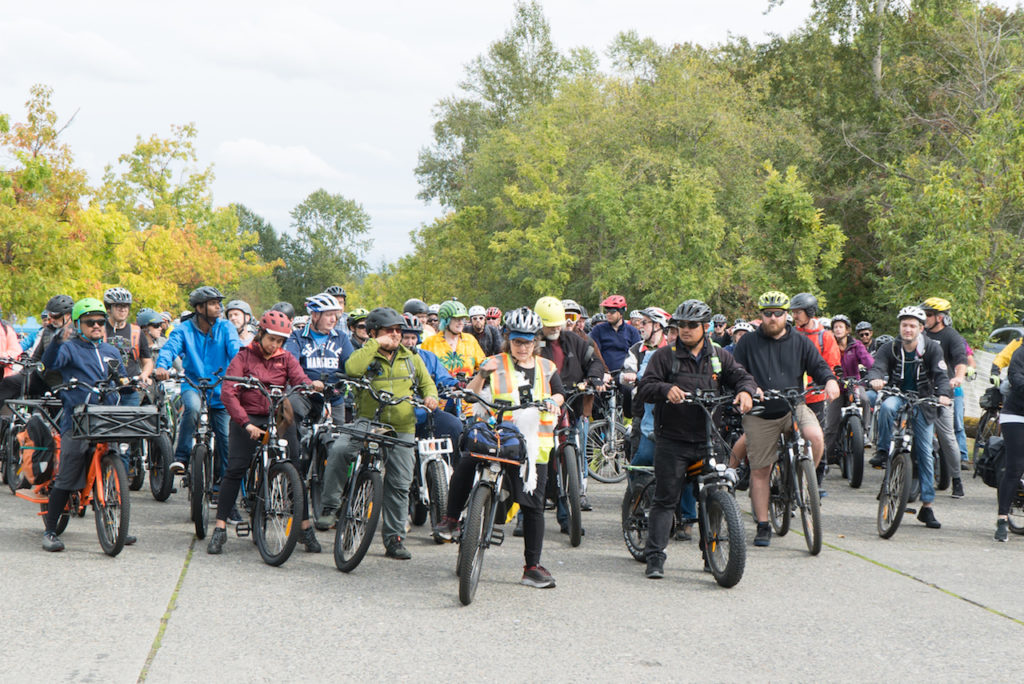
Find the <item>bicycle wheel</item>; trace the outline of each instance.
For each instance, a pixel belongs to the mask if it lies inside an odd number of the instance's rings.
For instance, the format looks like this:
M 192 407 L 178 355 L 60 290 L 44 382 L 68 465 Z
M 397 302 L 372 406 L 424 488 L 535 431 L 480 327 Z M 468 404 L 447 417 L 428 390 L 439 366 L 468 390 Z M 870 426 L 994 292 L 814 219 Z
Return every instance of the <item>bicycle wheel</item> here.
M 639 562 L 645 562 L 645 549 L 649 526 L 649 513 L 653 503 L 654 491 L 654 481 L 652 477 L 649 482 L 643 485 L 628 486 L 624 494 L 622 505 L 622 528 L 625 544 L 632 557 Z
M 335 564 L 340 571 L 350 572 L 357 567 L 365 555 L 371 543 L 381 512 L 383 493 L 382 477 L 379 472 L 364 469 L 358 474 L 351 500 L 343 505 L 343 513 L 337 524 L 334 551 Z
M 909 453 L 904 452 L 891 455 L 880 494 L 877 517 L 877 527 L 879 536 L 885 539 L 891 538 L 898 528 L 906 508 L 910 495 L 912 472 L 912 466 Z
M 206 469 L 208 460 L 207 456 L 208 450 L 205 445 L 198 443 L 194 446 L 190 459 L 190 480 L 189 485 L 191 514 L 194 525 L 196 537 L 201 540 L 206 537 L 209 524 L 209 509 L 207 503 L 207 499 L 210 495 L 207 489 L 207 476 Z
M 409 512 L 412 524 L 416 526 L 422 526 L 427 520 L 429 516 L 429 508 L 420 500 L 419 489 L 418 476 L 414 475 L 409 494 Z
M 820 513 L 820 499 L 813 460 L 798 460 L 796 474 L 797 486 L 799 492 L 801 519 L 807 546 L 811 555 L 817 555 L 822 549 L 822 539 Z
M 582 523 L 582 513 L 580 503 L 581 488 L 580 481 L 580 473 L 576 448 L 570 444 L 566 444 L 561 447 L 562 452 L 560 461 L 567 502 L 570 545 L 577 548 L 581 543 L 583 530 Z
M 169 470 L 173 454 L 170 438 L 162 432 L 158 437 L 145 441 L 148 453 L 150 476 L 150 489 L 155 500 L 162 502 L 168 500 L 173 488 L 173 478 Z
M 129 467 L 128 471 L 129 487 L 131 491 L 137 491 L 141 489 L 145 479 L 145 467 L 140 444 L 133 444 L 129 446 Z
M 864 434 L 862 421 L 859 416 L 853 414 L 844 425 L 842 435 L 844 454 L 844 469 L 851 488 L 859 488 L 863 482 L 864 462 Z
M 123 549 L 128 530 L 130 514 L 130 505 L 127 473 L 119 454 L 115 452 L 108 452 L 102 458 L 100 464 L 100 477 L 94 482 L 93 495 L 93 505 L 99 542 L 104 552 L 110 556 L 116 556 Z
M 607 419 L 592 421 L 589 426 L 586 452 L 588 469 L 592 477 L 596 480 L 603 483 L 614 483 L 621 482 L 627 476 L 626 441 L 627 437 L 625 427 L 619 422 L 609 423 Z
M 428 495 L 430 503 L 429 510 L 431 526 L 432 531 L 440 523 L 447 510 L 448 490 L 448 480 L 442 463 L 438 461 L 433 461 L 427 465 L 427 483 Z M 433 539 L 438 544 L 446 542 L 434 532 Z
M 746 554 L 745 535 L 738 506 L 733 496 L 723 489 L 714 489 L 707 495 L 707 528 L 704 540 L 706 557 L 712 573 L 719 585 L 725 587 L 735 586 L 741 579 L 744 571 Z
M 473 600 L 482 569 L 485 549 L 489 532 L 486 528 L 486 519 L 490 511 L 492 494 L 489 487 L 479 484 L 471 494 L 466 523 L 460 543 L 462 547 L 459 571 L 459 597 L 462 605 L 469 605 Z
M 1008 516 L 1008 525 L 1011 532 L 1020 535 L 1024 535 L 1024 485 L 1019 486 L 1015 497 L 1011 504 Z
M 301 534 L 301 529 L 303 494 L 303 485 L 297 470 L 291 462 L 276 462 L 270 466 L 264 487 L 260 487 L 255 506 L 253 533 L 258 550 L 265 563 L 272 566 L 280 566 L 290 557 Z
M 313 461 L 310 467 L 311 472 L 309 482 L 309 499 L 313 514 L 318 516 L 322 509 L 323 493 L 323 484 L 327 454 L 327 450 L 323 444 L 318 444 L 314 450 Z
M 776 460 L 771 468 L 769 482 L 769 516 L 772 528 L 777 536 L 784 536 L 788 533 L 790 525 L 791 495 L 788 480 L 786 476 L 786 468 L 781 460 Z
M 27 486 L 27 481 L 19 472 L 21 466 L 20 457 L 20 449 L 15 434 L 18 427 L 14 426 L 7 429 L 2 449 L 4 461 L 4 477 L 12 493 Z
M 979 420 L 971 456 L 972 462 L 977 463 L 987 445 L 988 438 L 992 436 L 996 436 L 1000 434 L 1000 427 L 998 421 L 998 412 L 988 408 L 982 415 Z
M 950 469 L 945 459 L 937 447 L 937 440 L 933 445 L 933 455 L 934 463 L 933 467 L 934 483 L 934 487 L 936 491 L 943 491 L 949 487 L 951 483 L 951 476 Z M 959 477 L 959 457 L 957 457 L 957 474 Z

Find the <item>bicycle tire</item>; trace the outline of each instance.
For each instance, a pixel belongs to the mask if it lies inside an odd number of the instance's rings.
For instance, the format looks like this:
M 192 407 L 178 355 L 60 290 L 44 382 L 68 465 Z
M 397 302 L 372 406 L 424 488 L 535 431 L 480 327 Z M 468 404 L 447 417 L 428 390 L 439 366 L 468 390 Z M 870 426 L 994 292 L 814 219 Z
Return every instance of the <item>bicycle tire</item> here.
M 631 556 L 638 562 L 646 562 L 645 551 L 647 536 L 649 532 L 649 516 L 654 494 L 654 482 L 652 478 L 637 492 L 633 486 L 626 487 L 622 504 L 622 528 L 625 545 Z
M 314 515 L 318 515 L 322 511 L 323 493 L 323 484 L 324 480 L 327 451 L 323 444 L 318 444 L 314 450 L 313 461 L 310 466 L 311 474 L 308 487 L 309 501 Z
M 189 484 L 191 513 L 195 531 L 196 538 L 200 540 L 205 539 L 209 525 L 209 512 L 207 501 L 209 494 L 207 490 L 207 475 L 205 471 L 207 464 L 207 447 L 198 442 L 194 447 L 190 459 L 190 480 Z
M 935 491 L 943 491 L 949 488 L 951 481 L 951 476 L 950 469 L 940 450 L 936 449 L 934 453 L 937 455 L 937 463 L 933 466 L 934 484 Z M 957 475 L 959 475 L 959 450 L 957 453 Z
M 856 489 L 862 485 L 864 469 L 864 428 L 861 420 L 856 414 L 849 418 L 844 427 L 843 437 L 844 441 L 844 456 L 845 470 L 850 487 Z
M 145 473 L 144 460 L 141 454 L 136 450 L 142 447 L 137 444 L 129 445 L 129 462 L 131 465 L 128 472 L 130 491 L 139 491 L 144 483 L 145 479 Z
M 413 481 L 410 487 L 409 498 L 409 511 L 411 522 L 414 526 L 422 526 L 427 520 L 429 516 L 429 507 L 421 502 L 419 491 L 418 475 L 414 474 Z
M 561 463 L 560 467 L 563 469 L 563 481 L 565 485 L 567 504 L 569 535 L 570 545 L 575 548 L 581 544 L 583 533 L 582 519 L 580 471 L 575 447 L 569 443 L 562 445 Z
M 337 524 L 335 537 L 334 556 L 336 567 L 343 572 L 350 572 L 358 566 L 364 557 L 372 541 L 380 517 L 383 498 L 383 486 L 381 474 L 377 471 L 362 469 L 358 475 L 353 492 L 353 501 L 344 503 L 342 515 Z
M 812 460 L 804 459 L 797 462 L 796 479 L 801 501 L 801 520 L 808 549 L 811 555 L 818 555 L 822 547 L 822 539 L 820 509 L 820 500 L 815 469 Z
M 618 483 L 625 479 L 627 475 L 626 433 L 625 426 L 618 422 L 609 423 L 607 419 L 591 421 L 588 429 L 587 448 L 587 465 L 590 476 L 599 482 L 606 483 Z M 612 425 L 610 436 L 608 425 Z
M 3 445 L 4 469 L 4 475 L 8 486 L 13 494 L 18 490 L 27 487 L 27 481 L 20 473 L 20 453 L 17 440 L 15 436 L 17 427 L 12 425 L 7 429 Z
M 777 459 L 771 467 L 769 479 L 769 516 L 772 528 L 776 535 L 780 537 L 784 536 L 788 533 L 790 525 L 791 495 L 788 481 L 785 475 L 783 462 Z
M 157 437 L 146 441 L 149 456 L 150 488 L 154 499 L 160 502 L 167 501 L 173 489 L 173 477 L 170 472 L 170 464 L 173 457 L 173 448 L 167 434 L 162 433 Z
M 899 452 L 890 457 L 879 498 L 879 503 L 876 523 L 879 535 L 883 539 L 892 538 L 899 526 L 909 501 L 912 475 L 912 466 L 909 453 Z
M 1024 535 L 1024 485 L 1019 485 L 1018 490 L 1014 499 L 1011 504 L 1008 516 L 1008 526 L 1010 531 L 1018 535 Z
M 735 586 L 741 579 L 745 568 L 746 552 L 745 533 L 743 527 L 739 508 L 733 496 L 723 489 L 714 489 L 708 494 L 706 502 L 707 508 L 706 520 L 708 528 L 704 537 L 705 553 L 712 574 L 719 585 L 727 588 Z
M 997 418 L 999 412 L 991 409 L 986 409 L 979 420 L 971 456 L 974 463 L 977 463 L 987 445 L 988 438 L 999 434 L 999 424 Z
M 430 504 L 429 509 L 431 528 L 432 532 L 441 521 L 447 510 L 448 492 L 448 480 L 445 476 L 445 471 L 440 461 L 433 461 L 427 465 L 427 487 Z M 435 531 L 431 533 L 436 544 L 444 544 L 446 540 L 437 535 Z
M 260 495 L 257 496 L 252 530 L 257 547 L 265 563 L 274 567 L 282 565 L 291 555 L 301 535 L 301 530 L 303 495 L 303 484 L 297 470 L 292 463 L 285 461 L 271 464 L 266 478 L 265 487 L 260 487 Z
M 459 577 L 459 600 L 464 605 L 468 605 L 473 601 L 482 570 L 484 554 L 487 540 L 484 536 L 488 534 L 485 523 L 490 510 L 492 493 L 489 487 L 479 484 L 471 494 L 466 523 L 459 545 L 469 544 L 468 548 L 464 547 L 460 558 Z
M 93 484 L 93 506 L 98 537 L 101 548 L 109 556 L 117 556 L 123 548 L 127 537 L 130 517 L 130 502 L 127 473 L 119 453 L 109 452 L 102 457 L 100 464 L 100 476 Z M 100 492 L 104 495 L 101 504 Z

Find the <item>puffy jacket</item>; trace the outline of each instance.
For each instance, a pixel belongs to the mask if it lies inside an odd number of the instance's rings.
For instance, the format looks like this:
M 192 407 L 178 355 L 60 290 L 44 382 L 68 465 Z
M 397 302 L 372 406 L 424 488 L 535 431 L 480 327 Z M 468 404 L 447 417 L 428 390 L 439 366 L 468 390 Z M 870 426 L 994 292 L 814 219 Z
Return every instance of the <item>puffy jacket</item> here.
M 94 385 L 107 379 L 109 375 L 109 362 L 115 362 L 121 375 L 127 374 L 119 351 L 113 346 L 105 342 L 94 343 L 76 337 L 64 342 L 59 334 L 46 348 L 42 360 L 48 370 L 59 371 L 64 382 L 74 378 L 89 385 Z M 61 393 L 63 407 L 60 428 L 62 434 L 71 429 L 73 408 L 78 405 L 99 403 L 99 396 L 84 386 Z M 108 393 L 104 399 L 104 404 L 117 404 L 117 393 Z
M 278 349 L 269 359 L 265 358 L 258 342 L 254 340 L 247 346 L 241 349 L 231 362 L 225 375 L 239 377 L 253 377 L 268 385 L 295 386 L 309 384 L 310 380 L 303 371 L 295 357 L 282 349 Z M 221 398 L 232 420 L 243 427 L 250 422 L 250 416 L 267 416 L 269 412 L 269 400 L 257 390 L 246 388 L 239 388 L 235 382 L 226 379 L 222 384 Z
M 235 326 L 225 319 L 218 319 L 207 334 L 202 333 L 196 326 L 192 317 L 176 326 L 160 351 L 156 364 L 157 368 L 169 369 L 177 358 L 181 357 L 183 361 L 182 366 L 186 377 L 194 381 L 200 378 L 221 377 L 241 347 L 241 342 Z M 210 408 L 224 408 L 221 398 L 221 386 L 217 386 L 208 396 Z M 197 392 L 188 383 L 182 383 L 181 392 Z
M 422 397 L 437 397 L 437 390 L 420 355 L 414 354 L 406 347 L 399 345 L 392 359 L 380 350 L 378 341 L 372 337 L 350 356 L 345 367 L 347 374 L 354 377 L 363 377 L 372 363 L 380 362 L 381 373 L 370 378 L 374 389 L 390 392 L 396 397 L 418 395 Z M 407 401 L 384 409 L 381 418 L 382 422 L 391 425 L 398 433 L 411 434 L 415 432 L 416 418 L 412 407 Z M 356 410 L 359 417 L 372 419 L 378 406 L 376 401 L 368 392 L 358 391 L 356 401 Z
M 818 318 L 812 318 L 806 327 L 794 328 L 808 338 L 831 369 L 835 369 L 841 366 L 841 354 L 834 336 L 831 331 L 825 329 Z M 806 403 L 815 403 L 824 401 L 825 397 L 824 393 L 811 393 L 806 396 Z
M 623 321 L 617 330 L 607 321 L 598 324 L 592 329 L 590 336 L 597 344 L 606 365 L 613 372 L 620 370 L 623 366 L 627 352 L 632 345 L 642 340 L 640 333 L 634 327 Z

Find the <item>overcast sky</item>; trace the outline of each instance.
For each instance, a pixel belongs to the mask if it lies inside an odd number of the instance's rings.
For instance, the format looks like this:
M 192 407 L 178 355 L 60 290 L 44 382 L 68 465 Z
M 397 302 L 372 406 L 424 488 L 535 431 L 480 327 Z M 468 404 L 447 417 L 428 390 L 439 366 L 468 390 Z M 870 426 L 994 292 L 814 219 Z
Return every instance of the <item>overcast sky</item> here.
M 314 2 L 68 2 L 7 3 L 0 19 L 0 111 L 21 122 L 30 85 L 41 82 L 54 87 L 54 104 L 62 120 L 80 110 L 64 137 L 96 185 L 106 165 L 133 147 L 137 135 L 169 135 L 171 124 L 196 123 L 200 164 L 215 164 L 215 204 L 243 203 L 281 230 L 290 228 L 289 211 L 319 186 L 360 202 L 372 217 L 374 247 L 369 258 L 373 266 L 409 251 L 408 232 L 440 215 L 440 208 L 418 200 L 414 169 L 418 150 L 431 142 L 432 106 L 441 98 L 455 92 L 465 64 L 502 36 L 511 22 L 513 2 Z M 632 29 L 663 44 L 723 42 L 730 33 L 761 41 L 769 32 L 786 34 L 800 26 L 809 12 L 810 0 L 790 0 L 765 16 L 766 0 L 679 0 L 658 2 L 611 0 L 549 0 L 543 3 L 558 48 L 588 46 L 602 55 L 617 32 Z

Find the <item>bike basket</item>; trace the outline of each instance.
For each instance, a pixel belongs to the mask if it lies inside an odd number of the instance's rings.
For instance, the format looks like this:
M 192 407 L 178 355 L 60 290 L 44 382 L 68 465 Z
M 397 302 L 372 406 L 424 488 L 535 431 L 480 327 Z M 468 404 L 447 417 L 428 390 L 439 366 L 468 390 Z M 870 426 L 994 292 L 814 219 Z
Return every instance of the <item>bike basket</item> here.
M 525 440 L 520 432 L 511 423 L 503 423 L 492 430 L 490 426 L 483 422 L 478 422 L 469 426 L 463 435 L 463 449 L 474 455 L 485 458 L 517 463 L 523 463 L 526 459 Z
M 418 440 L 418 449 L 421 457 L 432 456 L 441 456 L 453 453 L 452 443 L 449 437 L 435 439 L 426 439 Z
M 159 435 L 159 419 L 157 407 L 151 405 L 138 407 L 87 404 L 74 407 L 72 436 L 77 439 L 100 441 L 115 441 L 144 438 L 153 438 Z
M 979 405 L 981 409 L 990 410 L 999 409 L 1002 404 L 1002 395 L 998 387 L 993 386 L 988 388 L 979 399 Z

